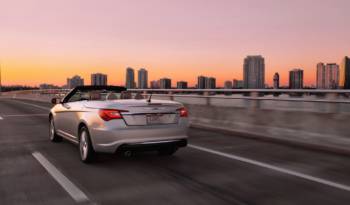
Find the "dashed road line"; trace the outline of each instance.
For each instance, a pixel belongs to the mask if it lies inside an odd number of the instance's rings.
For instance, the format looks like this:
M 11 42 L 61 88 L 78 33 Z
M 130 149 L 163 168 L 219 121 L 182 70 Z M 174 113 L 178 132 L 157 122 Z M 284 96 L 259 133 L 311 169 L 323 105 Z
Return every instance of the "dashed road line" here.
M 222 152 L 203 147 L 191 144 L 188 146 L 194 149 L 206 152 L 223 157 L 231 159 L 250 164 L 268 169 L 286 174 L 297 177 L 314 182 L 329 186 L 335 188 L 350 192 L 350 186 L 334 182 L 320 178 L 309 175 L 279 167 L 265 163 L 235 155 Z
M 0 120 L 3 120 L 3 117 L 0 116 Z
M 65 176 L 48 160 L 39 152 L 33 152 L 32 154 L 33 156 L 46 170 L 62 187 L 76 202 L 81 203 L 88 203 L 91 201 L 90 200 L 86 194 L 82 191 L 73 183 Z
M 43 106 L 38 105 L 30 103 L 20 101 L 16 100 L 16 102 L 23 104 L 29 105 L 35 107 L 45 110 L 49 111 L 50 109 L 50 108 Z
M 44 114 L 13 114 L 7 115 L 3 115 L 1 116 L 5 118 L 8 117 L 25 117 L 40 116 L 48 116 L 48 114 L 46 113 Z

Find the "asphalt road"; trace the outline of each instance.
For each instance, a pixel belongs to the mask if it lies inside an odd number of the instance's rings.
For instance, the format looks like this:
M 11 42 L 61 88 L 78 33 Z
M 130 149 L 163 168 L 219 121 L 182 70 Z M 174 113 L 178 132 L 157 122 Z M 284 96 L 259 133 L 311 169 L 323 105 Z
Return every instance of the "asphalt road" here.
M 99 154 L 95 163 L 87 165 L 80 162 L 77 147 L 66 141 L 59 143 L 51 143 L 48 138 L 48 112 L 50 105 L 46 103 L 5 99 L 0 99 L 0 205 L 15 204 L 119 204 L 208 204 L 212 205 L 227 204 L 233 205 L 244 204 L 279 205 L 288 204 L 332 204 L 350 204 L 350 157 L 335 155 L 249 139 L 196 129 L 189 129 L 190 147 L 179 150 L 173 157 L 161 157 L 153 153 L 139 154 L 130 158 L 126 158 L 116 155 Z M 84 195 L 84 199 L 77 197 L 77 191 Z

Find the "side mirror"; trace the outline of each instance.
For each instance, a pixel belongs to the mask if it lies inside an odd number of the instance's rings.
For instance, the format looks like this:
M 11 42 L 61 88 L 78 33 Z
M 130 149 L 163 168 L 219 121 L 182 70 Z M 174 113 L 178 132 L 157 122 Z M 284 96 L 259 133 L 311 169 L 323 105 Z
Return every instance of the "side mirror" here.
M 55 105 L 61 103 L 61 100 L 58 98 L 52 98 L 51 103 Z

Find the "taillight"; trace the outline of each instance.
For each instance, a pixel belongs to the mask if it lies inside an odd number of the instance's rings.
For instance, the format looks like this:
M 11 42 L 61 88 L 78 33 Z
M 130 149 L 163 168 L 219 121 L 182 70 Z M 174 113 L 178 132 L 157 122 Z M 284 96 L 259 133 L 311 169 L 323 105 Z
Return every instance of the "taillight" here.
M 108 121 L 115 119 L 121 119 L 123 118 L 121 114 L 121 112 L 128 112 L 124 110 L 108 109 L 102 109 L 100 110 L 99 111 L 99 115 L 103 120 Z
M 179 109 L 178 110 L 180 114 L 180 117 L 188 117 L 188 112 L 186 108 L 183 107 Z

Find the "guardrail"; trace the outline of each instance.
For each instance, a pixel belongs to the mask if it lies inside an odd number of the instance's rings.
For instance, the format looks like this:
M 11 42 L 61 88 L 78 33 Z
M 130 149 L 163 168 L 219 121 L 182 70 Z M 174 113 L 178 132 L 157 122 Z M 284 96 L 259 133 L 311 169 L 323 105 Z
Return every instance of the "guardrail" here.
M 350 94 L 350 90 L 332 89 L 128 89 L 128 91 L 137 92 L 168 92 L 177 93 L 181 92 L 190 93 L 206 92 L 213 93 L 311 93 L 329 93 L 346 94 Z
M 23 94 L 54 94 L 52 95 L 59 94 L 64 94 L 68 93 L 71 89 L 38 89 L 34 90 L 20 90 L 14 91 L 2 92 L 2 95 L 6 96 L 6 95 Z
M 129 89 L 127 90 L 133 93 L 140 93 L 145 96 L 149 96 L 151 94 L 154 96 L 160 96 L 172 98 L 177 97 L 204 98 L 205 99 L 241 99 L 262 101 L 260 100 L 269 101 L 290 101 L 313 102 L 338 103 L 350 103 L 350 90 L 332 90 L 310 89 Z M 41 90 L 27 90 L 4 92 L 3 95 L 25 95 L 27 94 L 38 95 L 63 96 L 71 90 L 69 89 L 45 89 Z
M 220 93 L 257 93 L 255 92 L 262 93 L 302 93 L 306 94 L 321 93 L 329 93 L 346 94 L 350 94 L 350 90 L 348 89 L 195 89 L 191 88 L 189 89 L 127 89 L 128 91 L 135 92 L 156 92 L 187 93 L 197 93 L 201 92 Z M 34 90 L 21 90 L 15 91 L 3 92 L 3 94 L 10 93 L 38 93 L 67 92 L 71 90 L 72 89 L 38 89 Z
M 151 93 L 154 98 L 171 100 L 175 100 L 187 104 L 192 104 L 235 107 L 250 108 L 254 110 L 259 108 L 263 109 L 298 110 L 304 111 L 327 112 L 335 113 L 336 112 L 350 112 L 350 90 L 330 90 L 308 89 L 127 89 L 135 95 L 138 93 L 145 97 L 149 97 Z M 42 101 L 46 101 L 55 96 L 62 97 L 71 90 L 68 89 L 48 89 L 44 90 L 30 90 L 9 92 L 3 93 L 14 98 L 41 99 Z

